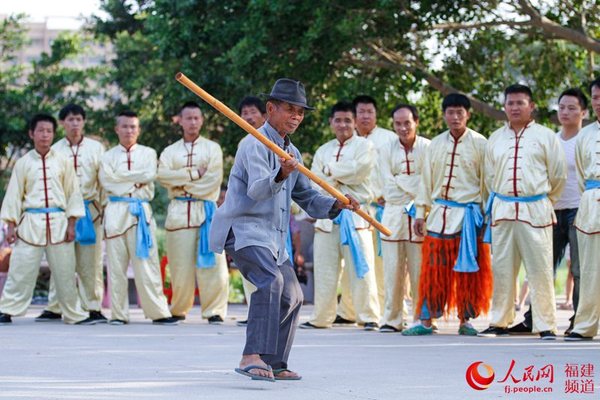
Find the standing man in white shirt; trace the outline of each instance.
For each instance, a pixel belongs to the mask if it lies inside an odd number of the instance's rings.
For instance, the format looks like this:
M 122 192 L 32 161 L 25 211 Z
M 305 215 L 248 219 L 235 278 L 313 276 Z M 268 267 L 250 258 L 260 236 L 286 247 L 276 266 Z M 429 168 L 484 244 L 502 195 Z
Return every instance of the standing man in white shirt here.
M 575 222 L 577 232 L 580 260 L 580 294 L 578 307 L 572 332 L 565 336 L 565 341 L 571 341 L 592 340 L 598 331 L 600 311 L 600 268 L 598 268 L 598 250 L 600 246 L 600 78 L 596 78 L 590 85 L 591 102 L 596 118 L 594 122 L 581 130 L 576 145 L 576 159 L 579 187 L 583 192 Z
M 89 312 L 91 319 L 105 324 L 107 320 L 101 312 L 101 305 L 104 292 L 104 282 L 102 256 L 102 215 L 101 192 L 98 174 L 101 157 L 105 150 L 104 145 L 97 141 L 84 136 L 84 130 L 86 119 L 86 112 L 79 104 L 68 104 L 59 111 L 59 122 L 65 130 L 65 136 L 51 147 L 72 162 L 77 175 L 87 214 L 76 222 L 75 250 L 76 260 L 76 271 L 79 278 L 79 291 L 83 308 Z M 61 319 L 61 310 L 56 297 L 54 275 L 51 274 L 48 299 L 48 304 L 42 314 L 36 318 L 36 322 L 43 322 Z
M 516 281 L 522 261 L 525 267 L 531 292 L 533 332 L 539 333 L 541 340 L 556 340 L 556 310 L 552 260 L 552 227 L 556 222 L 553 204 L 558 200 L 566 182 L 567 172 L 566 159 L 555 132 L 535 122 L 533 115 L 535 105 L 531 89 L 525 85 L 516 84 L 506 87 L 504 107 L 508 122 L 490 136 L 486 150 L 485 174 L 490 196 L 485 209 L 491 228 L 491 238 L 486 234 L 486 239 L 492 241 L 493 282 L 492 315 L 489 327 L 477 335 L 487 337 L 504 336 L 509 334 L 508 327 L 513 321 L 515 316 Z
M 229 290 L 229 278 L 225 255 L 208 252 L 208 235 L 223 178 L 223 154 L 219 144 L 202 136 L 200 132 L 204 122 L 204 117 L 198 103 L 192 101 L 184 104 L 180 109 L 178 122 L 183 132 L 183 138 L 164 149 L 159 160 L 157 179 L 168 190 L 170 201 L 165 223 L 167 252 L 173 292 L 171 303 L 171 312 L 174 318 L 185 320 L 187 314 L 193 306 L 196 283 L 198 286 L 203 318 L 207 319 L 210 324 L 222 324 L 226 316 Z
M 579 88 L 570 88 L 560 94 L 558 104 L 558 117 L 561 127 L 557 135 L 566 157 L 568 171 L 565 187 L 560 197 L 554 205 L 557 223 L 553 227 L 553 257 L 554 275 L 564 257 L 567 245 L 569 244 L 571 264 L 571 272 L 574 280 L 573 295 L 573 303 L 574 313 L 570 320 L 570 324 L 564 335 L 571 333 L 578 305 L 579 297 L 580 271 L 576 229 L 574 225 L 575 217 L 577 213 L 581 196 L 578 185 L 575 158 L 575 149 L 576 141 L 584 119 L 587 115 L 587 109 L 588 101 L 584 93 Z M 531 306 L 524 316 L 524 321 L 510 328 L 510 333 L 532 333 L 532 315 Z

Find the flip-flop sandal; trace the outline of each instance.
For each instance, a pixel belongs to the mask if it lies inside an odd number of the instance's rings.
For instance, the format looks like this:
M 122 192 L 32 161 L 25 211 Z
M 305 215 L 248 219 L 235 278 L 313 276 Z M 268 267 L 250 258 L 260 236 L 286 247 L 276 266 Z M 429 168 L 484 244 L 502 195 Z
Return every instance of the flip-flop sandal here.
M 275 379 L 273 378 L 268 377 L 250 373 L 249 371 L 253 369 L 257 369 L 265 371 L 272 371 L 271 367 L 266 368 L 258 365 L 250 365 L 243 368 L 235 368 L 234 370 L 235 372 L 245 376 L 249 377 L 253 380 L 259 380 L 266 381 L 275 382 Z
M 293 372 L 288 369 L 284 368 L 280 368 L 278 369 L 274 369 L 273 372 L 276 381 L 277 380 L 300 380 L 303 378 L 300 376 L 277 376 L 280 374 L 284 372 Z

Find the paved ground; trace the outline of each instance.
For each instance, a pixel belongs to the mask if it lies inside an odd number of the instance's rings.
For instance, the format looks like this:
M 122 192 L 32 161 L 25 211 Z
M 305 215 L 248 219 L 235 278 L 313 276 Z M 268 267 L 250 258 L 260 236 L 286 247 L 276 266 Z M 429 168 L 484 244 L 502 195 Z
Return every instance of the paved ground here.
M 536 336 L 489 339 L 456 337 L 457 321 L 440 322 L 440 333 L 429 337 L 409 338 L 396 334 L 363 331 L 357 328 L 336 328 L 329 330 L 299 330 L 289 364 L 305 378 L 298 382 L 256 382 L 234 373 L 243 344 L 244 329 L 235 326 L 235 320 L 245 316 L 245 307 L 233 306 L 225 324 L 221 326 L 210 326 L 199 318 L 199 309 L 182 325 L 173 327 L 155 326 L 144 320 L 140 310 L 132 309 L 132 324 L 125 326 L 70 326 L 60 323 L 35 323 L 32 318 L 42 310 L 34 305 L 25 318 L 16 318 L 12 326 L 0 326 L 0 399 L 237 399 L 412 399 L 600 399 L 600 342 L 574 343 L 541 341 Z M 475 361 L 482 361 L 492 367 L 495 373 L 494 381 L 487 390 L 477 391 L 467 385 L 465 377 L 466 368 Z M 578 391 L 590 390 L 590 382 L 586 377 L 569 378 L 564 370 L 567 364 L 580 375 L 590 371 L 579 368 L 590 364 L 594 366 L 594 394 L 565 393 L 565 384 Z M 503 391 L 509 382 L 513 391 L 549 387 L 553 393 L 507 394 Z M 559 311 L 561 333 L 567 325 L 568 312 Z M 505 383 L 498 383 L 507 375 L 512 359 L 515 363 L 511 374 L 518 382 L 514 384 L 511 376 Z M 487 327 L 487 320 L 478 320 L 473 324 L 478 328 Z M 528 366 L 533 366 L 530 379 L 522 380 Z M 311 306 L 303 308 L 303 322 L 309 316 Z M 548 372 L 553 367 L 553 379 L 537 372 Z M 487 377 L 486 370 L 480 366 L 479 372 Z

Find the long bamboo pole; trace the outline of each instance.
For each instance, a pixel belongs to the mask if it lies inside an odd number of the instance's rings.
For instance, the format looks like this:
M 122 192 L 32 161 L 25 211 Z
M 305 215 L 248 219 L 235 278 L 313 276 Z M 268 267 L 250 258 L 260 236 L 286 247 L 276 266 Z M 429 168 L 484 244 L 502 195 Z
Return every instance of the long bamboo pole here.
M 228 107 L 198 86 L 186 76 L 180 72 L 176 74 L 175 79 L 231 120 L 266 146 L 278 156 L 287 160 L 291 159 L 291 156 L 244 120 Z M 328 184 L 304 166 L 299 163 L 298 168 L 299 172 L 303 174 L 313 181 L 338 200 L 345 204 L 349 204 L 349 199 L 336 189 Z M 386 236 L 391 236 L 391 231 L 372 217 L 362 209 L 354 211 Z

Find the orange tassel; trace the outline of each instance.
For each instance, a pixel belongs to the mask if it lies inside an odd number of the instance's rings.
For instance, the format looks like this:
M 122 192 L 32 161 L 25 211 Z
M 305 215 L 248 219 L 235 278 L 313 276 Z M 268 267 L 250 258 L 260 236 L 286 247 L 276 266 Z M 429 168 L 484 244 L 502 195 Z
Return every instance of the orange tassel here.
M 479 271 L 474 273 L 455 272 L 453 268 L 457 258 L 460 241 L 460 236 L 444 239 L 426 236 L 422 248 L 422 263 L 419 287 L 419 298 L 414 311 L 417 319 L 420 315 L 423 304 L 426 298 L 430 312 L 433 316 L 436 310 L 442 311 L 443 315 L 447 316 L 451 311 L 456 310 L 459 316 L 474 317 L 489 312 L 492 290 L 492 276 L 490 250 L 489 245 L 478 241 L 478 259 Z

